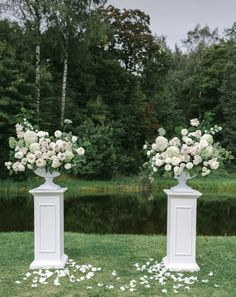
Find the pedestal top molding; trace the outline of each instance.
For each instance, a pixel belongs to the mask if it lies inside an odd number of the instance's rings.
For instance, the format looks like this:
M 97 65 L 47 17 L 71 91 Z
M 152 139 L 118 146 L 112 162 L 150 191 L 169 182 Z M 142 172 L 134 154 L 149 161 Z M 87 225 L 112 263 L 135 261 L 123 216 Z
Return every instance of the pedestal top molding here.
M 67 191 L 68 188 L 62 187 L 58 189 L 44 189 L 36 188 L 29 191 L 29 193 L 34 194 L 42 194 L 49 193 L 47 194 L 59 193 L 57 194 L 64 193 L 66 191 Z
M 196 199 L 200 197 L 201 195 L 202 197 L 202 193 L 196 190 L 190 191 L 192 192 L 182 191 L 182 192 L 170 190 L 171 189 L 164 189 L 164 192 L 169 196 L 177 198 L 187 198 L 191 197 L 192 198 L 196 198 Z

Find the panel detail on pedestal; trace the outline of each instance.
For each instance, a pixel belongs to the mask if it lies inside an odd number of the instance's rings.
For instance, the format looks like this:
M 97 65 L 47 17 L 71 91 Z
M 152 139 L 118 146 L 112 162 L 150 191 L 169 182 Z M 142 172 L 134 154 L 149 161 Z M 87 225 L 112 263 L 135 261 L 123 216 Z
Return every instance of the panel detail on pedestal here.
M 192 211 L 192 207 L 186 206 L 177 206 L 176 209 L 175 232 L 175 241 L 174 239 L 175 245 L 175 250 L 174 254 L 177 256 L 189 256 L 191 255 L 192 247 L 192 215 L 193 215 Z
M 54 204 L 41 204 L 43 205 L 39 205 L 39 213 L 40 239 L 39 241 L 40 245 L 39 252 L 42 253 L 55 253 L 56 251 L 56 227 L 57 229 L 56 222 L 56 205 Z

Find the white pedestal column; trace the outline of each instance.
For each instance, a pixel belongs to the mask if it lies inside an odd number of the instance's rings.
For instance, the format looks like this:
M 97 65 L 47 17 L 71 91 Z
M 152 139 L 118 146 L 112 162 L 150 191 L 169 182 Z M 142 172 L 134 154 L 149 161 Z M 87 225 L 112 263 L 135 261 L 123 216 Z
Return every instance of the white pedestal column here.
M 202 194 L 194 189 L 192 192 L 176 192 L 172 190 L 164 190 L 168 197 L 167 224 L 167 256 L 163 260 L 165 265 L 169 270 L 176 271 L 196 271 L 200 270 L 200 269 L 196 262 L 196 220 L 197 204 L 197 200 Z
M 34 261 L 30 264 L 30 269 L 47 268 L 63 268 L 68 258 L 64 253 L 64 193 L 68 188 L 62 188 L 51 190 L 41 190 L 37 188 L 29 191 L 34 197 L 34 245 L 35 243 L 34 252 Z

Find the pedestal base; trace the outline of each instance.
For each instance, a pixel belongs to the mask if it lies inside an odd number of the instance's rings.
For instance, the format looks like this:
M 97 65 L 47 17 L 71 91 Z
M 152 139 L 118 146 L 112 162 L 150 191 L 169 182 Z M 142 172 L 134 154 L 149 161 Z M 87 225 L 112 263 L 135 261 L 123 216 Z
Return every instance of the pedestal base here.
M 188 271 L 193 272 L 201 270 L 197 264 L 198 263 L 182 263 L 184 264 L 178 263 L 180 264 L 176 263 L 172 264 L 168 262 L 167 256 L 163 258 L 163 262 L 166 268 L 171 271 Z
M 45 261 L 47 260 L 34 260 L 30 265 L 30 269 L 55 269 L 64 268 L 65 265 L 68 259 L 68 256 L 64 254 L 60 260 L 54 260 L 56 261 L 51 260 Z

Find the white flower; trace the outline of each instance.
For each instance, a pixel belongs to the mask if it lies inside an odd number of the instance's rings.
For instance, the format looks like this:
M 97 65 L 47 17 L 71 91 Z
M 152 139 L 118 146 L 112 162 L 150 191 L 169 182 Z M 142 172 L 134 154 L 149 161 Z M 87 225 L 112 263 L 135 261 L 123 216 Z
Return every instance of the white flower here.
M 212 135 L 208 134 L 204 134 L 201 138 L 201 141 L 204 140 L 210 145 L 213 143 L 213 139 Z
M 191 126 L 196 127 L 200 126 L 199 125 L 199 120 L 196 118 L 192 119 L 190 121 Z
M 38 138 L 36 133 L 33 131 L 27 130 L 24 134 L 24 140 L 27 147 L 31 146 L 29 145 L 36 142 L 37 142 Z
M 21 164 L 26 165 L 27 163 L 27 159 L 26 158 L 22 158 L 21 160 Z
M 31 164 L 33 164 L 35 162 L 36 158 L 34 154 L 30 153 L 29 153 L 26 158 L 27 158 L 27 161 Z
M 182 136 L 186 136 L 188 134 L 188 130 L 186 129 L 182 129 L 181 132 Z
M 23 152 L 19 151 L 15 153 L 15 158 L 18 159 L 22 159 L 24 155 Z
M 56 168 L 60 167 L 61 163 L 60 162 L 57 158 L 54 158 L 52 164 L 52 168 Z
M 55 142 L 51 142 L 49 145 L 49 146 L 53 151 L 55 148 Z
M 79 156 L 81 156 L 85 154 L 85 151 L 83 147 L 79 147 L 76 151 Z
M 72 136 L 72 142 L 75 143 L 77 141 L 78 137 L 76 136 Z
M 189 162 L 190 158 L 190 156 L 186 154 L 181 156 L 183 162 L 187 162 L 185 163 Z
M 12 168 L 16 173 L 19 169 L 18 168 L 20 164 L 20 162 L 15 162 L 16 163 L 13 163 Z
M 163 165 L 163 160 L 157 158 L 155 162 L 156 166 L 157 166 L 159 167 Z
M 148 157 L 151 153 L 151 151 L 147 151 L 147 155 Z
M 40 138 L 44 137 L 48 135 L 48 133 L 44 131 L 38 131 L 37 134 L 38 137 Z
M 144 144 L 143 147 L 144 150 L 148 149 L 147 148 L 147 144 Z
M 188 169 L 192 169 L 193 167 L 193 163 L 192 162 L 188 162 L 186 165 L 187 170 Z
M 25 171 L 25 166 L 23 164 L 19 164 L 18 166 L 18 170 L 22 172 Z
M 169 157 L 179 156 L 180 152 L 178 148 L 175 146 L 171 146 L 167 148 L 166 152 Z
M 42 158 L 40 158 L 36 160 L 36 166 L 40 168 L 45 166 L 46 165 L 46 161 Z
M 54 135 L 56 138 L 60 138 L 62 136 L 62 132 L 60 130 L 56 130 L 54 133 Z
M 172 167 L 170 164 L 166 164 L 165 167 L 165 171 L 171 171 Z
M 166 164 L 170 164 L 172 161 L 173 160 L 169 157 L 167 157 L 166 159 L 165 157 L 165 162 Z
M 164 136 L 166 132 L 164 128 L 163 129 L 162 127 L 158 129 L 158 132 L 160 136 Z
M 208 157 L 210 157 L 213 153 L 213 146 L 211 145 L 209 146 L 207 146 L 204 150 L 204 154 Z
M 193 163 L 195 165 L 197 165 L 201 163 L 202 162 L 202 158 L 198 155 L 197 154 L 194 158 Z
M 63 161 L 64 160 L 66 159 L 66 154 L 64 153 L 59 152 L 57 156 L 59 160 Z
M 29 147 L 29 149 L 31 153 L 35 153 L 35 151 L 40 151 L 40 145 L 37 143 L 32 143 Z
M 219 161 L 218 163 L 217 159 L 211 159 L 213 160 L 209 160 L 209 162 L 208 162 L 212 170 L 215 170 L 219 168 Z
M 171 142 L 169 142 L 171 146 L 180 146 L 181 143 L 179 138 L 178 137 L 174 137 L 174 138 L 169 141 Z
M 186 136 L 185 137 L 184 135 L 183 140 L 187 145 L 191 145 L 193 142 L 194 141 L 190 138 Z
M 181 174 L 183 171 L 183 169 L 181 167 L 177 166 L 175 166 L 174 169 L 175 176 L 176 174 L 177 176 Z
M 208 145 L 208 143 L 205 139 L 201 139 L 200 142 L 201 148 L 206 148 Z
M 64 122 L 66 124 L 71 124 L 73 122 L 69 119 L 65 119 Z
M 162 136 L 158 136 L 156 139 L 156 143 L 158 147 L 159 152 L 160 151 L 163 151 L 167 148 L 169 144 L 167 139 L 166 138 Z
M 173 157 L 172 160 L 172 162 L 171 162 L 173 166 L 175 166 L 179 165 L 179 164 L 181 161 L 182 160 L 178 157 Z
M 41 158 L 43 154 L 40 150 L 36 150 L 34 153 L 35 157 L 37 158 Z
M 71 169 L 72 166 L 71 163 L 66 163 L 64 166 L 65 169 L 67 170 Z
M 151 146 L 152 150 L 155 150 L 153 151 L 158 150 L 158 145 L 155 143 L 154 142 Z

